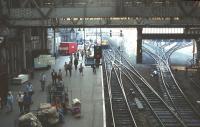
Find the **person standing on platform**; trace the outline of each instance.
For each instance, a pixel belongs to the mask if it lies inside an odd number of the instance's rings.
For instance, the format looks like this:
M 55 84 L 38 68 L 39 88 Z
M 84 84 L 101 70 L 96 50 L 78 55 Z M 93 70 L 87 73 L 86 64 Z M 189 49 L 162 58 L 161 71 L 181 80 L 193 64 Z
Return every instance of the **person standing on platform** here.
M 57 74 L 54 69 L 53 69 L 51 73 L 52 81 L 53 84 L 56 84 Z
M 79 59 L 79 51 L 77 51 L 77 59 Z
M 92 65 L 94 75 L 95 73 L 96 75 L 96 65 L 94 65 L 96 64 Z
M 75 70 L 77 70 L 78 63 L 78 59 L 76 58 L 75 57 L 74 62 Z
M 22 92 L 18 92 L 20 93 L 17 95 L 17 100 L 19 108 L 20 114 L 24 113 L 23 112 L 23 100 L 24 94 L 23 96 Z
M 40 83 L 41 81 L 41 88 L 43 92 L 45 88 L 46 76 L 43 72 L 41 75 Z
M 26 92 L 24 92 L 23 102 L 24 108 L 24 112 L 27 113 L 30 111 L 30 107 L 32 99 L 31 101 L 31 95 L 30 95 Z
M 29 83 L 26 85 L 26 91 L 31 97 L 33 94 L 33 86 L 31 82 L 27 82 Z
M 81 54 L 82 59 L 83 61 L 84 52 L 82 49 Z
M 73 62 L 73 57 L 71 53 L 70 58 L 70 62 Z
M 79 69 L 80 74 L 83 76 L 83 66 L 81 62 Z
M 68 69 L 70 74 L 70 78 L 72 74 L 72 61 L 70 61 L 68 65 Z
M 66 61 L 64 67 L 66 74 L 67 77 L 68 68 L 68 65 Z
M 62 81 L 62 73 L 60 68 L 57 76 L 58 80 L 58 81 Z
M 12 112 L 13 108 L 13 103 L 14 99 L 11 91 L 9 91 L 7 97 L 7 102 L 6 107 L 7 105 L 7 112 Z

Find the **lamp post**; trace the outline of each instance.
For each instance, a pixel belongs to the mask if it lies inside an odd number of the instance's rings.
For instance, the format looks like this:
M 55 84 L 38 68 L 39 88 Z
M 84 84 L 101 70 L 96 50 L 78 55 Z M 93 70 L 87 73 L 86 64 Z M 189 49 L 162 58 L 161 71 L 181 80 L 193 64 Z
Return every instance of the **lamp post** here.
M 102 39 L 102 31 L 100 27 L 100 38 L 101 40 L 100 45 L 101 47 Z
M 97 27 L 96 29 L 96 45 L 97 43 Z
M 53 33 L 54 37 L 53 35 L 54 40 L 54 44 L 53 49 L 54 57 L 56 57 L 56 42 L 55 31 L 55 27 L 53 27 L 53 29 L 54 35 Z
M 122 30 L 120 30 L 120 36 L 122 39 L 120 47 L 121 57 L 120 61 L 122 65 L 122 59 L 123 47 L 122 49 L 124 42 Z
M 84 30 L 84 52 L 86 52 L 86 51 L 85 47 L 86 49 L 85 44 L 85 26 L 83 30 Z

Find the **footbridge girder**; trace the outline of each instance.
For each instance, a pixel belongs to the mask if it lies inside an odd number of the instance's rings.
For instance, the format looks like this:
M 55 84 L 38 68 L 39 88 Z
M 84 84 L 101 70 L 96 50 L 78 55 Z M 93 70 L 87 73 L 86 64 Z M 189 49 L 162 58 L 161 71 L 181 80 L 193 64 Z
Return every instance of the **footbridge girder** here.
M 101 27 L 105 26 L 112 27 L 117 27 L 124 26 L 122 27 L 139 26 L 165 26 L 163 25 L 172 26 L 180 26 L 191 25 L 196 26 L 200 25 L 200 6 L 199 2 L 195 1 L 171 0 L 107 0 L 6 0 L 0 0 L 0 4 L 2 15 L 6 16 L 8 21 L 11 26 L 44 26 L 49 27 L 54 26 L 63 27 L 72 26 L 79 27 L 77 26 L 97 27 Z

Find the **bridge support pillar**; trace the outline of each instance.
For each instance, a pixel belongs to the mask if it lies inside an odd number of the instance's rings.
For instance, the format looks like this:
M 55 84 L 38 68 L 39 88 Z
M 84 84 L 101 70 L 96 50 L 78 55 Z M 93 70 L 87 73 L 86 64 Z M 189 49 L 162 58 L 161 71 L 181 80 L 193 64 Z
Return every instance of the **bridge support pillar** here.
M 142 28 L 137 28 L 137 50 L 136 63 L 141 64 L 142 62 Z
M 196 39 L 197 53 L 195 61 L 195 64 L 199 65 L 200 55 L 200 39 Z

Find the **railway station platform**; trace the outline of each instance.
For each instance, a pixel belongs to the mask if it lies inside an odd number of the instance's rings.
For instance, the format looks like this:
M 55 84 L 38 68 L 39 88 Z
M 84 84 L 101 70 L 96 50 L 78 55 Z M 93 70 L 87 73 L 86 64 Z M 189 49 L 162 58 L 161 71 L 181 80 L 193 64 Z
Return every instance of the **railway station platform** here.
M 53 68 L 57 73 L 59 69 L 62 69 L 62 73 L 66 91 L 68 90 L 69 100 L 70 106 L 72 103 L 72 99 L 76 98 L 80 99 L 81 103 L 81 117 L 79 118 L 74 118 L 74 117 L 71 113 L 67 113 L 64 117 L 64 123 L 62 123 L 58 124 L 58 127 L 104 127 L 105 122 L 104 117 L 105 112 L 104 103 L 104 96 L 102 75 L 102 71 L 101 66 L 98 70 L 97 68 L 96 74 L 93 74 L 93 71 L 91 67 L 88 67 L 84 66 L 83 73 L 83 76 L 79 73 L 78 68 L 76 72 L 73 65 L 72 75 L 70 78 L 69 73 L 66 77 L 64 69 L 64 64 L 65 62 L 69 62 L 69 56 L 61 56 L 56 60 L 56 64 L 51 67 L 51 69 L 47 70 L 43 70 L 35 71 L 34 75 L 34 79 L 30 80 L 33 85 L 33 87 L 34 93 L 32 97 L 33 103 L 31 106 L 31 110 L 36 110 L 39 106 L 40 103 L 44 103 L 47 102 L 47 91 L 42 92 L 40 84 L 40 75 L 43 71 L 47 76 L 47 83 L 45 84 L 49 84 L 52 82 L 51 79 L 51 72 Z M 15 122 L 16 120 L 19 116 L 19 108 L 16 99 L 17 95 L 19 91 L 24 91 L 25 85 L 10 85 L 9 88 L 12 92 L 14 99 L 13 111 L 9 113 L 6 113 L 6 109 L 4 105 L 4 107 L 0 112 L 0 121 L 1 127 L 15 127 Z M 82 63 L 84 64 L 84 59 L 79 58 L 79 64 Z

